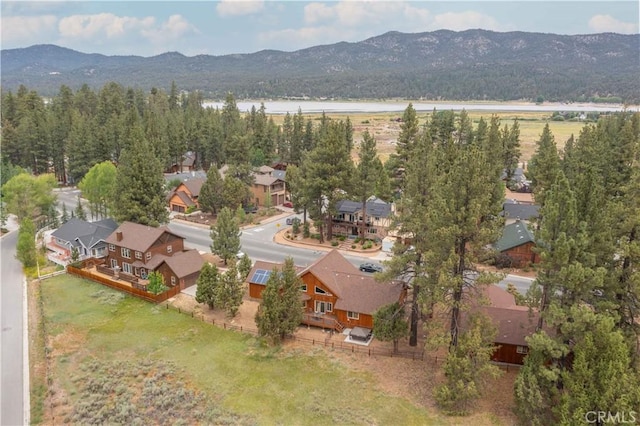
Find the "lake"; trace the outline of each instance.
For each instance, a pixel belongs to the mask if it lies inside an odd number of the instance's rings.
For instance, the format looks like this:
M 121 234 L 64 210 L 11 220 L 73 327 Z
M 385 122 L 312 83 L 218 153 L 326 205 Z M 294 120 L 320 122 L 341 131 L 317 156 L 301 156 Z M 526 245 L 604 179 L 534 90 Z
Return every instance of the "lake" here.
M 322 101 L 300 100 L 279 100 L 275 101 L 267 100 L 250 100 L 248 101 L 237 101 L 237 107 L 242 112 L 249 112 L 254 105 L 257 110 L 263 102 L 267 114 L 276 114 L 297 113 L 299 108 L 303 113 L 320 113 L 324 111 L 328 114 L 335 113 L 369 113 L 404 112 L 410 101 L 391 101 L 385 102 L 363 101 Z M 485 111 L 494 112 L 498 111 L 547 112 L 561 111 L 582 112 L 615 112 L 624 110 L 624 105 L 613 105 L 582 103 L 572 103 L 568 104 L 558 103 L 539 104 L 529 103 L 490 103 L 420 102 L 412 101 L 414 109 L 419 112 L 428 112 L 434 110 L 450 110 L 459 111 L 464 109 L 468 111 Z M 209 107 L 222 109 L 224 103 L 207 101 L 202 105 Z M 628 106 L 626 110 L 639 111 L 639 106 Z

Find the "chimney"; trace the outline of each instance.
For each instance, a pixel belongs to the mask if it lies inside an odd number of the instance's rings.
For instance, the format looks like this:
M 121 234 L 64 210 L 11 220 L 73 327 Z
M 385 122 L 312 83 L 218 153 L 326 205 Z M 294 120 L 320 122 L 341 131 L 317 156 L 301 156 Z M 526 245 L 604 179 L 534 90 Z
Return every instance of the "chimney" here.
M 116 239 L 117 241 L 121 241 L 123 238 L 123 236 L 122 231 L 117 231 L 116 234 Z

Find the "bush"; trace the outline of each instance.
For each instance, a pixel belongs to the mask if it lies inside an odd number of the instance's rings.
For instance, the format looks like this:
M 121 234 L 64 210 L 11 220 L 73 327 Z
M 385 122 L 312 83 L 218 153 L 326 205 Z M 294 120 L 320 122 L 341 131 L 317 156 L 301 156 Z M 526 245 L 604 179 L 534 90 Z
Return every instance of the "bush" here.
M 339 242 L 337 241 L 332 241 L 331 244 L 331 246 L 335 247 L 339 245 Z
M 495 256 L 494 261 L 494 265 L 498 268 L 500 269 L 505 268 L 511 268 L 513 264 L 513 259 L 508 255 L 504 253 L 500 253 Z
M 356 249 L 356 245 L 354 244 L 352 244 L 351 247 L 352 249 Z
M 305 222 L 303 225 L 303 237 L 305 238 L 309 238 L 310 234 L 310 226 L 308 222 Z
M 337 237 L 338 240 L 342 242 L 344 242 L 346 240 L 346 236 L 342 235 L 341 235 Z
M 373 244 L 370 240 L 368 240 L 364 242 L 362 246 L 363 249 L 368 249 L 372 248 Z

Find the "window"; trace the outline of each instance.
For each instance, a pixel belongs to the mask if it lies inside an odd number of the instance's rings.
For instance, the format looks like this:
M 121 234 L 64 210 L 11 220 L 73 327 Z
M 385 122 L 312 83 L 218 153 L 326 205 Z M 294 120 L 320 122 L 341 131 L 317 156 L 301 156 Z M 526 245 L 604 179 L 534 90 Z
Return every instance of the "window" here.
M 175 276 L 171 276 L 171 285 L 174 286 L 176 285 L 176 278 Z
M 131 274 L 132 272 L 132 265 L 128 263 L 124 262 L 123 261 L 122 268 L 123 272 Z
M 324 290 L 323 289 L 318 287 L 319 286 L 314 286 L 314 290 L 315 294 L 328 295 L 330 294 Z
M 306 292 L 307 290 L 307 285 L 306 283 L 300 286 L 300 291 Z
M 359 318 L 359 313 L 357 312 L 348 311 L 347 314 L 347 318 L 349 319 L 358 320 Z
M 111 268 L 114 269 L 118 267 L 118 264 L 116 259 L 111 259 Z
M 367 232 L 371 234 L 375 234 L 377 233 L 377 229 L 375 228 L 369 228 Z
M 516 352 L 519 354 L 527 354 L 528 352 L 528 347 L 524 346 L 517 346 Z
M 145 268 L 141 268 L 140 270 L 140 274 L 141 278 L 146 279 L 147 279 L 147 273 Z
M 135 258 L 138 259 L 142 259 L 142 253 L 138 251 L 136 251 L 135 254 Z
M 145 258 L 146 256 L 146 260 L 150 260 L 152 256 L 151 252 L 147 252 Z
M 317 313 L 321 313 L 332 312 L 332 303 L 328 302 L 320 301 L 315 301 L 315 312 Z
M 109 251 L 114 252 L 115 252 L 115 245 L 111 244 L 109 244 Z
M 129 259 L 131 258 L 130 249 L 126 248 L 122 247 L 124 248 L 121 248 L 121 253 L 122 257 Z
M 167 253 L 172 253 L 172 247 L 173 246 L 169 245 L 167 247 Z

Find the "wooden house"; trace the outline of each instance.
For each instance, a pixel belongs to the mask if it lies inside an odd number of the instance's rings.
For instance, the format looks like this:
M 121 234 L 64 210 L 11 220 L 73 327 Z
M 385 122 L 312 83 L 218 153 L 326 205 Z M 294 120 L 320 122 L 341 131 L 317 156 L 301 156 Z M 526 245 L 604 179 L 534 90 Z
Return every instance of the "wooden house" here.
M 362 273 L 342 256 L 337 250 L 332 250 L 311 265 L 305 268 L 298 268 L 298 276 L 302 279 L 301 298 L 305 310 L 303 324 L 341 331 L 345 328 L 361 327 L 368 329 L 373 329 L 373 313 L 382 306 L 396 302 L 403 302 L 406 295 L 406 290 L 402 282 L 379 283 L 371 275 Z M 252 298 L 260 299 L 265 286 L 272 269 L 281 265 L 267 262 L 257 261 L 248 276 L 249 293 Z
M 535 243 L 535 239 L 533 234 L 528 227 L 527 223 L 522 220 L 517 220 L 514 222 L 505 226 L 501 238 L 495 244 L 495 249 L 499 252 L 508 256 L 511 260 L 514 267 L 523 267 L 529 264 L 539 263 L 540 259 L 538 254 L 534 252 Z
M 155 228 L 130 222 L 123 222 L 106 240 L 108 247 L 106 266 L 120 274 L 145 279 L 151 271 L 158 271 L 163 275 L 166 285 L 170 287 L 179 286 L 183 289 L 195 283 L 204 261 L 197 250 L 184 250 L 184 237 L 175 234 L 166 227 Z
M 494 341 L 496 349 L 492 356 L 492 361 L 505 363 L 522 365 L 529 349 L 525 338 L 531 335 L 536 331 L 539 315 L 537 311 L 532 311 L 526 306 L 517 305 L 514 296 L 505 290 L 495 285 L 484 287 L 480 295 L 472 303 L 472 310 L 476 310 L 488 316 L 496 328 L 497 332 Z
M 190 208 L 199 209 L 198 197 L 201 189 L 206 180 L 202 178 L 195 178 L 186 180 L 180 183 L 176 188 L 169 196 L 169 209 L 174 212 L 185 213 Z

